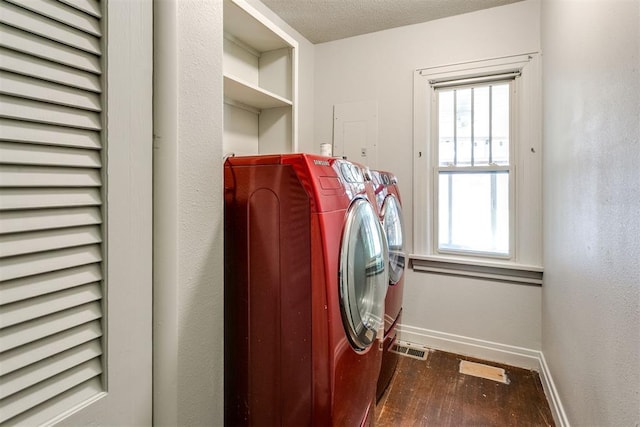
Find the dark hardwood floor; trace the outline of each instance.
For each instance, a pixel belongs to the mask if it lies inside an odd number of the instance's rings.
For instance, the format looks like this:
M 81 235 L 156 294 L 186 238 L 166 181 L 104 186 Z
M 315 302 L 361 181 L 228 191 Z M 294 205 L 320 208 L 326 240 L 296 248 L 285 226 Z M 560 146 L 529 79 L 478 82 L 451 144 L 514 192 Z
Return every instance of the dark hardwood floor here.
M 375 427 L 400 426 L 554 426 L 554 422 L 537 372 L 439 351 L 431 350 L 426 360 L 419 360 L 404 356 L 400 356 L 397 370 L 391 383 L 376 406 Z M 467 360 L 504 369 L 510 383 L 506 384 L 487 379 L 459 373 L 460 360 Z

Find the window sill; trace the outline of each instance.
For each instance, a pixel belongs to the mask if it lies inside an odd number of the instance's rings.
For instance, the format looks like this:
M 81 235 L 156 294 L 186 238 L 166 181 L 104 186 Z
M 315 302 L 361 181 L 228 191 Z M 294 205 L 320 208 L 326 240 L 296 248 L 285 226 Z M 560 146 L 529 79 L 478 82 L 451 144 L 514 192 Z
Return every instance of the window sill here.
M 501 281 L 512 282 L 534 285 L 542 285 L 543 279 L 543 267 L 503 262 L 483 261 L 441 256 L 427 256 L 412 254 L 409 255 L 411 269 L 415 271 L 461 276 Z

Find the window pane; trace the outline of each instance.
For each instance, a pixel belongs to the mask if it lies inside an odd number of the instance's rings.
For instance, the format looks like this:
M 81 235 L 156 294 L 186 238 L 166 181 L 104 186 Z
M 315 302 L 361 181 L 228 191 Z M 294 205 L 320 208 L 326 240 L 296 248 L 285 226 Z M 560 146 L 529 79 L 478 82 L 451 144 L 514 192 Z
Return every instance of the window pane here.
M 439 207 L 439 250 L 450 250 L 473 251 L 509 255 L 509 174 L 505 172 L 465 173 L 449 173 L 441 172 L 439 176 L 439 195 L 438 199 Z
M 455 90 L 456 114 L 456 159 L 455 166 L 471 166 L 471 131 L 472 127 L 471 118 L 471 88 Z
M 509 84 L 492 85 L 492 98 L 491 102 L 492 106 L 492 154 L 493 162 L 500 165 L 509 165 Z
M 508 165 L 510 152 L 510 83 L 488 84 L 459 89 L 446 89 L 438 91 L 439 107 L 438 131 L 439 151 L 438 157 L 440 166 L 485 166 L 491 164 Z
M 490 141 L 489 86 L 474 88 L 474 100 L 473 104 L 474 116 L 474 165 L 488 165 L 490 158 Z
M 455 115 L 454 106 L 454 91 L 450 90 L 448 91 L 438 91 L 439 115 L 439 126 L 438 130 L 439 134 L 439 164 L 443 166 L 454 165 L 454 141 L 455 137 L 454 126 Z

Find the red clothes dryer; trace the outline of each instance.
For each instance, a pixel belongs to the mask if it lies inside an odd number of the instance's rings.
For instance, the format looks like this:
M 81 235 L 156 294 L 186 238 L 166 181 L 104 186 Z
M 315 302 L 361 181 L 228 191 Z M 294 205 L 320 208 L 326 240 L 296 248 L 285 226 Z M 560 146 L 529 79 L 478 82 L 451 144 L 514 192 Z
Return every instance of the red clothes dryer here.
M 225 202 L 225 425 L 306 426 L 351 426 L 368 425 L 373 418 L 377 382 L 382 356 L 384 302 L 388 281 L 388 263 L 386 241 L 375 210 L 365 195 L 372 190 L 360 167 L 345 160 L 302 154 L 234 157 L 227 159 L 224 170 Z
M 385 301 L 385 330 L 382 365 L 377 384 L 377 400 L 381 397 L 391 381 L 398 362 L 398 354 L 390 351 L 397 338 L 397 327 L 401 321 L 404 279 L 404 272 L 406 261 L 406 255 L 404 249 L 404 232 L 402 210 L 400 196 L 395 175 L 382 171 L 371 171 L 376 202 L 380 219 L 387 239 L 389 254 L 389 284 Z

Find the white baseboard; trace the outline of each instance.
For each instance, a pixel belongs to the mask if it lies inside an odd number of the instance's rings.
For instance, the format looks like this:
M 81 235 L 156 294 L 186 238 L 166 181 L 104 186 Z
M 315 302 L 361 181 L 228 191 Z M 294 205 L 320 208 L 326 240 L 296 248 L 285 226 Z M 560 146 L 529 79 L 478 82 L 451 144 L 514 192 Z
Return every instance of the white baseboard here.
M 541 368 L 539 371 L 542 385 L 550 405 L 554 420 L 557 426 L 564 427 L 570 427 L 570 424 L 562 404 L 550 371 L 543 353 L 540 351 L 540 360 Z
M 440 350 L 518 367 L 538 371 L 555 422 L 558 427 L 570 427 L 568 420 L 542 352 L 537 350 L 514 346 L 431 330 L 400 324 L 399 329 L 399 336 L 401 340 L 422 345 L 432 349 Z
M 511 346 L 493 342 L 426 329 L 401 324 L 399 327 L 399 333 L 402 340 L 425 345 L 430 348 L 455 353 L 519 367 L 540 371 L 539 351 L 520 347 Z

